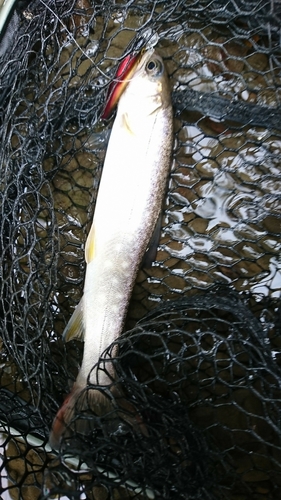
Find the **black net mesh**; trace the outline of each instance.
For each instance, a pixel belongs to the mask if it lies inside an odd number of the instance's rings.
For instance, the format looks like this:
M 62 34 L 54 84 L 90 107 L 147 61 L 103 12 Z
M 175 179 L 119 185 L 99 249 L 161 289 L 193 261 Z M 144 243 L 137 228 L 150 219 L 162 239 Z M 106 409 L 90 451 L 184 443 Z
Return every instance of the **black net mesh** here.
M 1 206 L 0 354 L 1 494 L 3 499 L 187 499 L 276 500 L 281 495 L 281 392 L 280 388 L 281 318 L 280 296 L 281 282 L 280 237 L 281 180 L 280 169 L 281 136 L 280 107 L 281 69 L 281 3 L 276 0 L 127 1 L 37 0 L 16 2 L 2 31 L 0 46 L 0 110 Z M 118 341 L 118 356 L 113 359 L 118 382 L 146 425 L 144 435 L 125 423 L 117 432 L 112 432 L 107 418 L 88 411 L 75 417 L 57 455 L 47 444 L 52 420 L 77 375 L 82 356 L 83 344 L 75 340 L 64 345 L 61 334 L 82 294 L 85 273 L 84 246 L 92 218 L 111 122 L 100 121 L 107 89 L 123 56 L 150 37 L 158 37 L 157 50 L 163 58 L 170 77 L 174 109 L 175 141 L 173 159 L 156 260 L 150 268 L 139 271 L 129 307 L 124 334 Z M 79 417 L 89 422 L 89 435 L 79 434 Z M 99 364 L 104 370 L 114 347 L 110 346 Z

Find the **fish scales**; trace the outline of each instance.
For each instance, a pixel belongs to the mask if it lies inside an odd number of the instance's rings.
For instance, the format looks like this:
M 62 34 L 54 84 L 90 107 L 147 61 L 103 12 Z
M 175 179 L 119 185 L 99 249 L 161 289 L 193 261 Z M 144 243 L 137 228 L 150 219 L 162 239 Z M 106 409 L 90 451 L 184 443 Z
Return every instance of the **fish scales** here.
M 152 123 L 140 141 L 136 135 L 129 134 L 116 120 L 112 132 L 112 140 L 109 144 L 109 151 L 116 151 L 114 143 L 118 139 L 118 150 L 121 154 L 122 167 L 118 170 L 116 162 L 116 156 L 107 155 L 98 196 L 95 217 L 95 234 L 102 235 L 95 245 L 96 259 L 95 266 L 88 265 L 84 295 L 85 319 L 85 330 L 87 336 L 88 326 L 95 325 L 105 316 L 103 326 L 99 333 L 100 337 L 100 348 L 97 352 L 97 359 L 107 346 L 119 336 L 124 322 L 126 310 L 139 265 L 147 246 L 160 212 L 166 181 L 166 163 L 162 161 L 162 154 L 166 152 L 166 145 L 161 142 L 161 137 L 166 136 L 168 131 L 163 129 L 163 122 L 158 114 L 152 117 Z M 93 356 L 86 354 L 83 359 L 82 369 L 88 374 L 93 364 Z M 114 328 L 108 328 L 108 322 L 114 323 Z M 94 336 L 90 334 L 90 342 L 94 342 Z M 95 304 L 92 303 L 93 297 L 97 297 Z M 130 155 L 133 150 L 135 155 Z M 117 312 L 114 307 L 119 307 Z M 106 299 L 101 300 L 101 296 Z
M 59 411 L 53 424 L 50 441 L 53 446 L 58 446 L 60 437 L 73 415 L 75 404 L 82 390 L 90 383 L 105 386 L 110 385 L 114 376 L 113 365 L 108 364 L 105 371 L 92 369 L 105 349 L 121 335 L 131 294 L 139 267 L 151 237 L 161 211 L 170 166 L 173 137 L 173 117 L 169 84 L 162 59 L 151 49 L 144 54 L 120 99 L 106 154 L 92 225 L 86 244 L 86 259 L 87 263 L 84 290 L 79 315 L 83 324 L 85 346 L 81 368 L 71 393 Z M 99 405 L 101 414 L 108 407 L 108 403 L 100 391 L 93 392 L 92 402 L 95 409 Z M 128 408 L 130 404 L 122 404 Z M 126 419 L 133 425 L 132 420 Z M 81 398 L 80 407 L 83 403 Z

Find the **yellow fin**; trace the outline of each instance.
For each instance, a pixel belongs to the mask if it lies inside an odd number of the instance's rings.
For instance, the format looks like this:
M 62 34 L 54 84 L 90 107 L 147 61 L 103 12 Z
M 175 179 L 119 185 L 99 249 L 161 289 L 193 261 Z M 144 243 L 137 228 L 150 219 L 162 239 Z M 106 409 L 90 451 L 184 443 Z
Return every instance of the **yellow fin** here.
M 83 311 L 83 298 L 82 298 L 79 303 L 76 307 L 63 333 L 63 339 L 66 343 L 67 342 L 73 339 L 77 339 L 82 341 L 84 338 L 84 334 Z
M 92 224 L 91 228 L 86 241 L 85 248 L 85 259 L 87 264 L 88 264 L 94 259 L 95 251 L 95 233 L 94 224 Z
M 126 113 L 125 112 L 122 116 L 122 126 L 132 135 L 134 135 L 134 133 L 131 128 L 129 122 L 128 118 L 128 114 Z

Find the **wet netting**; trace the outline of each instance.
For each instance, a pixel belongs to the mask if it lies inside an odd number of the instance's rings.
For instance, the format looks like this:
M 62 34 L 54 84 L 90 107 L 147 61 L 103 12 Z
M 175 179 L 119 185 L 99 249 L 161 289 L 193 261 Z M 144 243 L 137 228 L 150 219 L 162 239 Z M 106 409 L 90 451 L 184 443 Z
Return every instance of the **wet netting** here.
M 0 212 L 0 471 L 0 499 L 152 499 L 273 500 L 281 498 L 281 258 L 280 254 L 281 206 L 281 2 L 276 0 L 129 0 L 45 0 L 2 2 L 0 14 L 1 37 L 0 48 Z M 102 167 L 113 119 L 104 122 L 101 117 L 107 91 L 121 60 L 135 47 L 140 48 L 152 40 L 163 59 L 170 79 L 174 113 L 174 149 L 157 254 L 150 268 L 140 268 L 133 291 L 122 336 L 108 349 L 100 361 L 99 370 L 104 370 L 111 357 L 116 371 L 116 379 L 126 398 L 128 410 L 118 411 L 118 401 L 104 388 L 112 402 L 112 415 L 97 415 L 92 411 L 77 412 L 56 452 L 47 444 L 53 419 L 76 378 L 83 355 L 83 343 L 76 340 L 64 343 L 61 335 L 82 295 L 85 274 L 84 245 L 91 225 Z M 142 424 L 141 431 L 122 416 L 133 408 Z M 81 419 L 87 422 L 88 433 L 80 432 Z M 111 427 L 111 419 L 120 419 L 119 426 Z M 94 387 L 88 385 L 84 399 Z

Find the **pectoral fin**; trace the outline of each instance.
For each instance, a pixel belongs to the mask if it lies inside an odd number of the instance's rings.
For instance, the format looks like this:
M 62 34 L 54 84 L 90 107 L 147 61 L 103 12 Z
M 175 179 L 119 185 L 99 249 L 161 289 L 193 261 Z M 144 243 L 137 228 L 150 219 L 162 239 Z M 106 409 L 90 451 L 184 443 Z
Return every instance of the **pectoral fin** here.
M 130 135 L 134 135 L 134 132 L 133 132 L 131 127 L 129 121 L 128 113 L 124 113 L 122 116 L 122 125 L 125 129 Z
M 79 303 L 76 307 L 73 314 L 70 319 L 63 333 L 63 339 L 66 343 L 67 342 L 73 339 L 77 339 L 82 341 L 84 338 L 84 334 L 83 311 L 83 298 L 82 298 Z
M 85 248 L 85 259 L 87 264 L 88 264 L 94 259 L 95 253 L 95 233 L 94 224 L 92 224 L 91 228 L 86 241 Z

